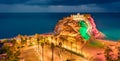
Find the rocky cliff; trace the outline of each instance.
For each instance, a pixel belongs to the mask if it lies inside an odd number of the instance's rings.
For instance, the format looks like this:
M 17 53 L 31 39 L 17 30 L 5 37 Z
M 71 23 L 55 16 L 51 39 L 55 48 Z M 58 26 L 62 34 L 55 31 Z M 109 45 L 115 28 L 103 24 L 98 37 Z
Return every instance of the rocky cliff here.
M 82 15 L 78 13 L 77 15 L 72 15 L 68 17 L 66 17 L 61 20 L 59 20 L 55 27 L 54 31 L 56 35 L 70 36 L 73 37 L 78 38 L 82 38 L 86 40 L 88 40 L 92 37 L 97 38 L 102 38 L 105 36 L 99 31 L 98 30 L 96 27 L 96 25 L 93 19 L 90 14 L 82 14 Z

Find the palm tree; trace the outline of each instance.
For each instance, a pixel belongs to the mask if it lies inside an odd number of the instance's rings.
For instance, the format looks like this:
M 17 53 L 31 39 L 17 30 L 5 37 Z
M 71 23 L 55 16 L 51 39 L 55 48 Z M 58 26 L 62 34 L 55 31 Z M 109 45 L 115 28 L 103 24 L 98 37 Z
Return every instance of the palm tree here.
M 44 37 L 44 44 L 47 45 L 48 45 L 49 39 L 48 41 L 48 36 Z
M 52 54 L 52 58 L 51 61 L 54 61 L 54 50 L 55 46 L 54 43 L 51 43 Z
M 41 43 L 42 51 L 42 61 L 44 61 L 44 43 Z
M 39 36 L 38 34 L 35 34 L 35 37 L 37 41 L 38 47 L 38 52 L 39 50 L 39 45 L 40 41 Z M 42 38 L 42 37 L 41 36 L 41 38 Z
M 55 45 L 59 44 L 57 43 L 58 41 L 56 36 L 55 39 Z
M 65 40 L 59 36 L 62 36 L 58 34 L 56 36 L 55 34 L 56 45 L 58 45 L 60 47 L 59 43 L 61 42 L 60 39 Z M 61 45 L 61 47 L 62 47 L 62 46 Z
M 40 48 L 39 50 L 39 42 L 40 44 L 39 39 L 40 38 L 37 38 L 38 50 L 39 52 Z
M 60 42 L 59 45 L 60 49 L 59 54 L 59 59 L 61 60 L 62 55 L 61 54 L 63 50 L 62 49 L 62 42 Z
M 72 50 L 73 41 L 74 43 L 75 39 L 72 37 L 68 37 L 67 40 L 70 44 L 71 48 L 71 52 Z
M 63 42 L 67 41 L 66 36 L 60 35 L 59 38 L 60 38 L 60 42 L 62 42 L 63 46 L 63 48 L 65 43 Z
M 72 46 L 73 48 L 73 44 L 75 40 L 73 37 L 68 37 L 67 40 L 70 44 L 71 48 L 71 51 L 73 51 Z M 72 52 L 71 54 L 71 58 L 74 58 L 72 56 Z
M 62 60 L 61 57 L 62 59 L 62 55 L 61 54 L 63 50 L 62 47 L 62 42 L 63 44 L 65 39 L 60 37 L 62 35 L 57 34 L 56 36 L 55 34 L 56 40 L 57 43 L 55 44 L 58 45 L 60 48 L 58 55 L 60 60 Z M 61 38 L 62 41 L 60 41 Z
M 45 41 L 45 37 L 41 36 L 40 44 L 42 48 L 41 47 L 42 57 L 42 61 L 44 61 L 44 47 Z
M 73 42 L 72 41 L 70 42 L 71 46 L 71 52 L 72 50 L 72 46 Z
M 27 38 L 23 36 L 22 35 L 21 40 L 22 47 L 26 47 L 25 46 L 27 42 Z
M 72 46 L 73 42 L 72 41 L 70 42 L 71 46 L 71 52 L 72 50 Z M 72 52 L 71 54 L 71 59 L 72 57 Z

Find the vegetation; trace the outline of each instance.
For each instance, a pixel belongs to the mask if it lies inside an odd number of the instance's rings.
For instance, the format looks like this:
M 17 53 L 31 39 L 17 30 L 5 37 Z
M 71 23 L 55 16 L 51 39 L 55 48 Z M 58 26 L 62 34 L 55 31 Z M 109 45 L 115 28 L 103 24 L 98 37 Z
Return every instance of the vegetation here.
M 45 39 L 41 40 L 41 44 L 40 42 L 42 49 L 42 61 L 44 61 L 44 42 L 45 44 L 44 40 Z
M 106 47 L 105 52 L 104 53 L 107 61 L 120 61 L 120 46 L 109 46 L 111 47 Z M 110 48 L 112 47 L 115 47 L 115 49 Z M 117 53 L 117 54 L 116 55 L 116 53 Z
M 19 61 L 20 59 L 19 58 L 20 54 L 20 50 L 17 48 L 12 46 L 6 45 L 5 44 L 2 48 L 3 53 L 6 53 L 7 55 L 6 60 L 9 61 Z M 19 50 L 16 50 L 17 49 Z
M 113 51 L 108 47 L 106 47 L 104 54 L 105 54 L 106 60 L 111 61 L 112 61 L 111 57 L 109 55 L 110 51 L 111 52 Z
M 91 41 L 91 42 L 87 44 L 87 46 L 97 48 L 104 48 L 105 46 L 105 45 L 98 41 Z

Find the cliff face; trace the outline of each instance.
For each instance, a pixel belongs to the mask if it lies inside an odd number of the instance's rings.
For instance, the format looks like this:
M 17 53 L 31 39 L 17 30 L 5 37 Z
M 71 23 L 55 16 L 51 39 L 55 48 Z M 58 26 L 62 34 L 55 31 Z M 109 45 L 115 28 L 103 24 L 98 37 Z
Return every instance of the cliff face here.
M 92 17 L 88 14 L 81 14 L 83 15 L 78 14 L 76 15 L 72 15 L 69 17 L 67 17 L 61 20 L 58 20 L 60 21 L 56 24 L 54 32 L 56 33 L 54 34 L 60 35 L 69 36 L 76 37 L 80 38 L 80 37 L 86 40 L 89 40 L 91 36 L 95 38 L 103 38 L 104 36 L 101 32 L 97 30 L 95 23 Z

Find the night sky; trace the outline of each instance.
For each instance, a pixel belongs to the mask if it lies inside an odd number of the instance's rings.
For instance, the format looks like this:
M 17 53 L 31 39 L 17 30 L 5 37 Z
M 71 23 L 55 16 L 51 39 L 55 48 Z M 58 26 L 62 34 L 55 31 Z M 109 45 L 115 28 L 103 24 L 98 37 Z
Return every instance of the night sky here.
M 0 0 L 0 12 L 120 12 L 120 0 Z

